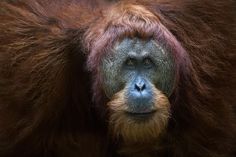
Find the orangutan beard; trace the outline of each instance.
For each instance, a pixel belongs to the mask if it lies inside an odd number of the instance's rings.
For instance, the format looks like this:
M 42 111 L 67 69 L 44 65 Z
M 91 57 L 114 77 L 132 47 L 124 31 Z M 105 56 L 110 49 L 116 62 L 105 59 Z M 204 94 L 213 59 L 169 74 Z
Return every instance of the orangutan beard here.
M 116 138 L 120 138 L 121 137 L 125 144 L 131 143 L 130 144 L 138 143 L 142 144 L 149 143 L 155 140 L 156 141 L 166 129 L 170 115 L 170 104 L 168 98 L 161 91 L 154 87 L 153 86 L 154 93 L 154 97 L 153 101 L 156 111 L 152 116 L 147 119 L 137 119 L 129 116 L 126 111 L 128 110 L 127 99 L 125 96 L 126 94 L 125 93 L 126 89 L 121 90 L 120 92 L 116 93 L 110 102 L 108 102 L 109 110 L 110 108 L 111 113 L 109 121 L 109 126 L 111 134 Z

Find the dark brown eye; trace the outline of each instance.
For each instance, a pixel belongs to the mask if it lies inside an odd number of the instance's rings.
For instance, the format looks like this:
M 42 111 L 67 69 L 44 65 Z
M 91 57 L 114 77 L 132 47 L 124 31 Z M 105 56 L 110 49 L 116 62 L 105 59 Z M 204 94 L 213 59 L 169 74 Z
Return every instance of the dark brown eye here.
M 152 62 L 150 58 L 145 58 L 143 61 L 144 66 L 148 67 L 152 66 Z
M 134 66 L 135 64 L 135 60 L 132 58 L 128 58 L 125 64 L 128 66 Z

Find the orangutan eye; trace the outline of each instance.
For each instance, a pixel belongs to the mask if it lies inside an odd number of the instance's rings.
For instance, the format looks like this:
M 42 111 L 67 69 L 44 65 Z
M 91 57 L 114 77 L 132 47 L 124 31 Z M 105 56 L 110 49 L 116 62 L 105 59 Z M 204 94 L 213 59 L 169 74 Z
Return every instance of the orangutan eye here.
M 143 65 L 146 67 L 152 67 L 153 65 L 153 63 L 151 59 L 149 58 L 145 58 L 143 61 Z
M 131 67 L 135 66 L 135 59 L 133 58 L 128 58 L 125 63 L 125 65 Z

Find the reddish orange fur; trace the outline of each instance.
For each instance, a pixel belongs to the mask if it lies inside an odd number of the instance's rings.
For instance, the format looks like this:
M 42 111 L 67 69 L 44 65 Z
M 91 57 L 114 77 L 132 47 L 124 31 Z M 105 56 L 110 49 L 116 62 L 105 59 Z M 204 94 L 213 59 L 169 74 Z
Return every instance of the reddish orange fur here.
M 121 138 L 124 142 L 119 150 L 120 153 L 126 155 L 128 154 L 132 156 L 146 155 L 151 152 L 157 149 L 161 149 L 158 142 L 162 136 L 162 134 L 165 134 L 165 130 L 167 126 L 169 118 L 170 110 L 170 105 L 167 97 L 157 89 L 154 88 L 154 96 L 155 100 L 154 101 L 155 105 L 154 105 L 157 111 L 154 116 L 147 120 L 142 122 L 137 123 L 137 121 L 128 116 L 126 112 L 128 107 L 126 103 L 125 93 L 125 89 L 117 93 L 109 103 L 108 101 L 108 106 L 111 111 L 111 114 L 109 119 L 109 123 L 110 131 L 115 140 Z M 145 149 L 142 148 L 145 144 Z M 154 145 L 157 148 L 153 148 Z M 136 148 L 140 147 L 141 149 Z
M 196 1 L 182 0 L 134 0 L 115 2 L 88 0 L 21 0 L 17 2 L 0 2 L 0 157 L 58 157 L 63 156 L 74 157 L 78 156 L 87 157 L 116 157 L 121 152 L 121 156 L 154 157 L 234 157 L 236 150 L 236 117 L 235 113 L 236 85 L 236 42 L 235 4 L 234 0 L 200 0 Z M 155 38 L 156 42 L 160 42 L 174 55 L 176 66 L 176 82 L 174 92 L 169 99 L 171 115 L 163 135 L 152 145 L 133 145 L 121 140 L 111 138 L 108 125 L 109 116 L 108 101 L 101 88 L 101 78 L 98 66 L 104 54 L 109 52 L 115 42 L 127 36 L 137 36 L 141 38 Z M 89 69 L 85 69 L 86 63 Z M 118 123 L 124 123 L 124 119 Z M 91 86 L 93 87 L 91 95 Z
M 143 143 L 141 144 L 147 143 L 151 143 L 159 138 L 159 136 L 163 131 L 166 128 L 170 112 L 169 110 L 170 108 L 168 98 L 158 90 L 156 88 L 154 91 L 154 96 L 155 100 L 154 101 L 155 105 L 154 105 L 157 110 L 157 112 L 154 117 L 147 121 L 138 123 L 131 118 L 130 118 L 126 115 L 127 107 L 125 95 L 123 90 L 115 95 L 113 99 L 108 103 L 108 106 L 111 111 L 110 120 L 110 126 L 113 131 L 114 136 L 121 137 L 127 144 L 132 143 Z

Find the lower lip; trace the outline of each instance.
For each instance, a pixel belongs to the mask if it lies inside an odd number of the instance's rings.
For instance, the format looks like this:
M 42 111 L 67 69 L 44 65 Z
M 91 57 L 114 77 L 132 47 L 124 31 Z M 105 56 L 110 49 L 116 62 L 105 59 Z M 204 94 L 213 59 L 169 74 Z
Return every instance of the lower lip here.
M 155 113 L 157 111 L 153 111 L 151 112 L 144 113 L 140 113 L 126 112 L 126 113 L 129 117 L 140 120 L 141 118 L 141 120 L 145 120 L 152 117 Z

